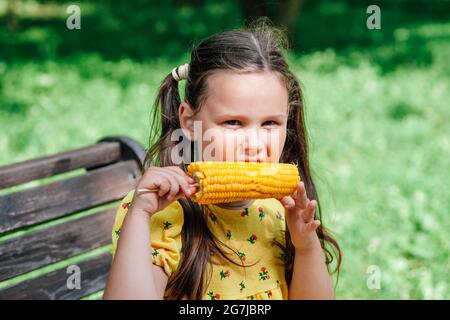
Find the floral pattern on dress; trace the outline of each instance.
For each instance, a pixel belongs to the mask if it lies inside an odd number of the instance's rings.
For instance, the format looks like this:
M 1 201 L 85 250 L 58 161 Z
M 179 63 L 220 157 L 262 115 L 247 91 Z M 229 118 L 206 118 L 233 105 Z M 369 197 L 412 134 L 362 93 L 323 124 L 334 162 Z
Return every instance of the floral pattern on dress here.
M 253 300 L 258 299 L 274 299 L 287 298 L 287 286 L 284 281 L 281 285 L 279 280 L 274 280 L 284 274 L 284 267 L 282 263 L 271 262 L 280 259 L 285 263 L 287 254 L 276 244 L 276 236 L 285 229 L 285 218 L 281 209 L 272 209 L 270 205 L 272 202 L 274 208 L 277 203 L 271 199 L 271 203 L 264 203 L 264 206 L 254 206 L 237 211 L 235 216 L 239 220 L 227 220 L 227 215 L 233 215 L 233 212 L 208 212 L 207 219 L 213 222 L 207 225 L 216 237 L 223 242 L 230 241 L 226 244 L 231 247 L 237 255 L 239 260 L 233 260 L 238 264 L 240 259 L 241 265 L 221 263 L 214 272 L 210 285 L 205 291 L 204 299 L 221 300 L 233 296 L 239 299 Z M 176 244 L 176 249 L 182 254 L 183 247 L 180 242 L 173 241 L 172 234 L 176 229 L 180 230 L 179 221 L 172 208 L 171 215 L 165 216 L 161 214 L 152 226 L 159 229 L 156 233 L 151 232 L 153 242 L 153 235 L 159 233 L 162 237 L 156 243 L 156 248 L 151 247 L 152 262 L 163 267 L 171 259 L 175 259 L 175 255 L 170 256 L 166 255 L 166 249 Z M 113 238 L 117 241 L 121 234 L 121 223 L 115 223 L 112 234 Z M 119 207 L 123 216 L 131 206 L 131 201 L 122 201 Z M 280 221 L 272 232 L 262 231 L 261 227 L 268 226 L 273 227 L 273 221 Z M 215 250 L 212 246 L 209 252 L 210 257 L 215 256 Z M 262 248 L 271 252 L 261 252 Z M 170 228 L 171 232 L 163 233 Z M 175 247 L 171 251 L 176 254 Z M 166 239 L 172 241 L 166 243 Z M 241 272 L 245 267 L 246 271 Z M 158 242 L 162 242 L 161 246 Z

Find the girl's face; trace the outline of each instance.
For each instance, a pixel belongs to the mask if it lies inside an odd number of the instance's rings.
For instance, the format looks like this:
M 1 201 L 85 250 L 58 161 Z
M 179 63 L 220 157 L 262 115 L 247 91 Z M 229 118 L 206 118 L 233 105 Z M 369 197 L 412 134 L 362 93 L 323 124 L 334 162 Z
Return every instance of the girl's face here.
M 201 161 L 224 161 L 279 162 L 285 141 L 288 116 L 288 92 L 279 74 L 274 72 L 258 72 L 241 74 L 227 70 L 220 70 L 209 76 L 206 98 L 199 112 L 194 116 L 189 104 L 184 102 L 180 105 L 179 112 L 180 123 L 183 130 L 187 130 L 193 139 L 200 143 Z M 201 124 L 201 130 L 194 130 L 194 126 L 198 129 Z

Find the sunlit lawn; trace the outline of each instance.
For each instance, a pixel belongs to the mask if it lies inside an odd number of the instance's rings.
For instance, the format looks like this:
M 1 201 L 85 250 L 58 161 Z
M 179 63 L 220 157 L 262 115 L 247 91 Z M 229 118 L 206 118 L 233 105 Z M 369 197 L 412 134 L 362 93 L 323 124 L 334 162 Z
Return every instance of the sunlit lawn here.
M 324 222 L 336 235 L 343 249 L 344 259 L 337 294 L 338 298 L 402 299 L 413 298 L 450 298 L 448 278 L 450 244 L 448 215 L 450 211 L 449 183 L 450 153 L 450 65 L 450 23 L 425 23 L 398 32 L 396 42 L 365 50 L 355 48 L 340 52 L 330 49 L 299 55 L 289 55 L 289 60 L 304 88 L 310 139 L 310 155 L 324 210 Z M 28 60 L 12 63 L 0 62 L 0 165 L 7 164 L 88 145 L 107 135 L 127 135 L 148 146 L 150 108 L 161 80 L 174 66 L 186 62 L 181 58 L 174 62 L 164 59 L 142 62 L 125 59 L 110 62 L 94 53 L 65 59 L 39 62 Z M 370 266 L 374 266 L 382 272 L 380 290 L 367 288 Z

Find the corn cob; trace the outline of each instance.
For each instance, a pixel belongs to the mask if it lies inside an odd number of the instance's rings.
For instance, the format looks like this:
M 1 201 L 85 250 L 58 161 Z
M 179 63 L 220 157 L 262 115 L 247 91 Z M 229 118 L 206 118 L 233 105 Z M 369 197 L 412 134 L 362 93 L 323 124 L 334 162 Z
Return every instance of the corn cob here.
M 279 163 L 235 162 L 201 161 L 189 164 L 187 168 L 188 175 L 197 180 L 199 185 L 199 191 L 193 194 L 190 198 L 200 204 L 205 204 L 224 203 L 249 199 L 268 198 L 273 198 L 280 199 L 284 196 L 292 194 L 295 190 L 300 178 L 298 171 L 297 166 L 293 164 Z

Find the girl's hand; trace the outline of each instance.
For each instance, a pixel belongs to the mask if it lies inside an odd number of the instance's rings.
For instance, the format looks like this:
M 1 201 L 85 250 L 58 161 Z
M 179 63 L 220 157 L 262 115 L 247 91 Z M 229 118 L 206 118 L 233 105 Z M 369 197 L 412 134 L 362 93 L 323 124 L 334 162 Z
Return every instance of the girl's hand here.
M 190 187 L 189 184 L 195 183 L 195 180 L 187 175 L 180 167 L 174 166 L 167 167 L 149 167 L 138 183 L 132 203 L 133 210 L 142 211 L 150 215 L 162 210 L 175 200 L 184 197 L 188 197 L 196 191 L 196 187 Z M 149 193 L 137 194 L 137 190 L 141 188 L 158 188 L 160 191 Z
M 317 204 L 316 200 L 309 201 L 303 182 L 299 182 L 295 191 L 291 196 L 286 196 L 281 199 L 281 203 L 285 207 L 286 217 L 286 222 L 290 232 L 291 240 L 295 248 L 299 250 L 306 250 L 312 247 L 317 237 L 315 230 L 320 226 L 320 220 L 314 220 L 314 215 Z

